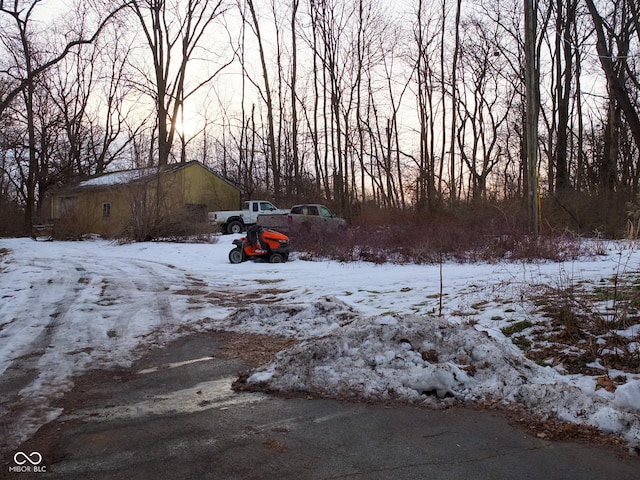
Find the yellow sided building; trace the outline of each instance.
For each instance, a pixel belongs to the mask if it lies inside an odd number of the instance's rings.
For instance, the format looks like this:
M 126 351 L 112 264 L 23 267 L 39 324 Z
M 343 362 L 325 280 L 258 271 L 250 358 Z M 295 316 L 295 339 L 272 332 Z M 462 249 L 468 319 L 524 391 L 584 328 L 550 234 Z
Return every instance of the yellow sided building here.
M 85 234 L 97 234 L 107 238 L 126 237 L 141 240 L 166 236 L 202 233 L 212 229 L 207 223 L 207 211 L 232 210 L 239 208 L 241 191 L 237 186 L 197 161 L 192 162 L 149 168 L 120 171 L 101 175 L 70 185 L 55 189 L 49 193 L 44 207 L 48 210 L 56 237 L 73 237 Z

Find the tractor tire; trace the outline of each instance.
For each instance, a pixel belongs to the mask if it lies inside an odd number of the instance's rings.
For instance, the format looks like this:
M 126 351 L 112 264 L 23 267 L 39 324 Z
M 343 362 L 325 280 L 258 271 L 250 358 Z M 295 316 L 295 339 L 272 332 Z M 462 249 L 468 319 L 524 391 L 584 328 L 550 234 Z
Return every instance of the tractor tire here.
M 230 263 L 234 264 L 238 264 L 243 262 L 245 258 L 244 253 L 241 248 L 235 248 L 229 252 L 229 259 Z
M 278 253 L 272 253 L 269 259 L 269 263 L 283 263 L 285 260 L 282 254 Z
M 238 221 L 232 221 L 227 225 L 226 229 L 227 233 L 232 234 L 238 234 L 243 232 L 244 228 L 244 226 L 242 222 Z

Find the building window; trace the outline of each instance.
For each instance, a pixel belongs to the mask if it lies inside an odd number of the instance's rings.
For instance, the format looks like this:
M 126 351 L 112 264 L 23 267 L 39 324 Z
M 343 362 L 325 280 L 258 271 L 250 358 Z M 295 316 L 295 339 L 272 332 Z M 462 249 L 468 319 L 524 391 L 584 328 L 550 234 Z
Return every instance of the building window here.
M 111 204 L 110 202 L 107 202 L 103 203 L 103 217 L 105 218 L 109 218 L 111 215 Z

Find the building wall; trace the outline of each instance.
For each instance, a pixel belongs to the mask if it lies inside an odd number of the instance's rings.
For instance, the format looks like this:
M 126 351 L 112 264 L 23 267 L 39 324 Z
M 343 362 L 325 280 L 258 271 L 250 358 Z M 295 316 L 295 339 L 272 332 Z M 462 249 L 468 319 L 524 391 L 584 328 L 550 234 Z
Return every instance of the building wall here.
M 52 195 L 52 217 L 55 221 L 56 233 L 62 236 L 74 236 L 80 233 L 88 234 L 93 233 L 108 237 L 116 237 L 124 234 L 131 218 L 131 204 L 123 188 L 111 187 L 56 194 Z
M 234 210 L 239 208 L 240 204 L 240 192 L 238 189 L 210 171 L 200 164 L 195 163 L 186 168 L 177 171 L 175 174 L 180 176 L 184 194 L 184 204 L 201 204 L 206 205 L 207 211 L 228 210 Z

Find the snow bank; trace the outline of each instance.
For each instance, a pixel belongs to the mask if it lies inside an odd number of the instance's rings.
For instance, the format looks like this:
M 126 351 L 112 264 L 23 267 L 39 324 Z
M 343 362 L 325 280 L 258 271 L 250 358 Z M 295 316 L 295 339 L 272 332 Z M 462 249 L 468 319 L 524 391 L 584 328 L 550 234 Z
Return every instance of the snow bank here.
M 528 407 L 539 416 L 592 425 L 606 432 L 616 432 L 633 444 L 640 442 L 639 382 L 628 383 L 618 390 L 614 401 L 600 393 L 587 391 L 548 367 L 542 367 L 524 358 L 518 350 L 477 330 L 470 323 L 454 324 L 439 318 L 410 315 L 394 316 L 385 315 L 372 318 L 360 318 L 339 329 L 334 329 L 324 337 L 311 339 L 280 353 L 272 363 L 257 370 L 247 381 L 280 392 L 305 392 L 329 397 L 358 398 L 374 401 L 400 400 L 437 406 L 454 400 L 468 402 L 516 403 Z

